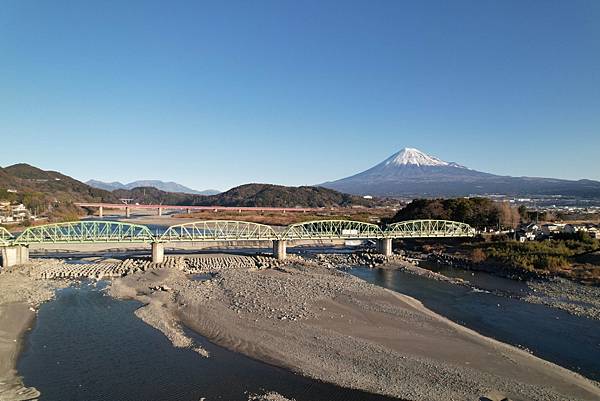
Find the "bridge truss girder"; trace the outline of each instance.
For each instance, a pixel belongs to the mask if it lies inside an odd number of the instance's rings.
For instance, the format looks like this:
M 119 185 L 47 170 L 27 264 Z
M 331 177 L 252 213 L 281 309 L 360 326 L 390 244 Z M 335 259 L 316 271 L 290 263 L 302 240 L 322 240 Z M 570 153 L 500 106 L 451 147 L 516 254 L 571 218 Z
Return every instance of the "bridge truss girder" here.
M 289 225 L 280 239 L 289 240 L 323 240 L 346 239 L 350 240 L 355 239 L 374 239 L 384 237 L 383 233 L 378 225 L 358 221 L 346 220 L 316 220 Z
M 225 241 L 260 241 L 277 240 L 279 237 L 272 227 L 267 225 L 257 223 L 240 221 L 216 220 L 211 220 L 207 221 L 199 221 L 176 225 L 170 227 L 161 235 L 159 239 L 164 242 Z
M 0 245 L 9 245 L 12 241 L 14 237 L 13 236 L 6 228 L 2 227 L 0 227 Z
M 65 244 L 74 243 L 149 243 L 153 241 L 154 237 L 148 227 L 141 225 L 120 222 L 108 221 L 78 221 L 72 222 L 59 223 L 36 226 L 27 228 L 23 233 L 18 236 L 14 242 L 16 244 L 55 243 Z
M 442 238 L 465 237 L 471 237 L 475 235 L 475 231 L 469 224 L 447 220 L 442 220 L 426 219 L 424 220 L 412 220 L 399 222 L 389 225 L 385 228 L 384 233 L 387 238 Z
M 147 226 L 112 221 L 81 221 L 51 224 L 29 227 L 15 239 L 5 228 L 0 227 L 0 245 L 18 244 L 53 243 L 146 243 L 158 241 L 163 242 L 244 241 L 307 240 L 328 240 L 428 238 L 472 237 L 476 231 L 467 224 L 449 220 L 415 220 L 399 222 L 389 225 L 383 230 L 377 225 L 363 222 L 347 220 L 320 220 L 304 222 L 290 225 L 282 232 L 277 232 L 270 226 L 251 222 L 219 220 L 193 222 L 171 226 L 159 237 L 155 237 Z

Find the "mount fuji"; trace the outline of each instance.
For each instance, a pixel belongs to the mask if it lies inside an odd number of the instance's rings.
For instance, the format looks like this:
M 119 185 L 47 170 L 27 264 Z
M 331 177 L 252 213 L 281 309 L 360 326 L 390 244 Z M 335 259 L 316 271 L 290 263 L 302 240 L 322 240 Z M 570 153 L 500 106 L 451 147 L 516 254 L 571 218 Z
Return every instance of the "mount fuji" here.
M 404 148 L 382 162 L 367 170 L 352 176 L 338 180 L 324 183 L 320 186 L 352 194 L 383 196 L 458 196 L 498 194 L 518 196 L 529 195 L 555 195 L 600 198 L 600 181 L 582 180 L 577 181 L 547 178 L 502 176 L 474 170 L 453 162 L 447 162 L 413 148 Z

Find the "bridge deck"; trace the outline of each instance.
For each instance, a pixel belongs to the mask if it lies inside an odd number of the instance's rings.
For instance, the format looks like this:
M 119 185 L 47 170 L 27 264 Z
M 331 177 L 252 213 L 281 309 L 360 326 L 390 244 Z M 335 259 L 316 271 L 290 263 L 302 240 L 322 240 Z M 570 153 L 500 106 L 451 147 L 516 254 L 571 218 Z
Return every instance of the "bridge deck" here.
M 288 208 L 266 207 L 237 207 L 215 206 L 193 206 L 171 205 L 152 204 L 148 205 L 130 204 L 95 203 L 75 203 L 76 206 L 87 208 L 96 208 L 124 210 L 128 209 L 132 210 L 136 209 L 143 210 L 150 209 L 155 210 L 159 209 L 168 210 L 179 210 L 202 211 L 255 211 L 262 212 L 266 211 L 289 212 L 310 212 L 323 211 L 319 208 Z

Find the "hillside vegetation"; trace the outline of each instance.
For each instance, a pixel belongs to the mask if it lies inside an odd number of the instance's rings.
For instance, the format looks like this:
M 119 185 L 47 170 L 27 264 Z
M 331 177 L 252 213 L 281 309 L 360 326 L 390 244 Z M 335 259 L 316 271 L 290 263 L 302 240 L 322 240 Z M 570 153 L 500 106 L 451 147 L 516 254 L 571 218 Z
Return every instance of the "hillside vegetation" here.
M 39 214 L 45 214 L 52 220 L 61 220 L 78 216 L 82 211 L 72 204 L 78 201 L 109 202 L 114 202 L 118 200 L 111 192 L 93 188 L 77 180 L 57 172 L 44 170 L 25 164 L 18 164 L 0 169 L 0 200 L 5 200 L 22 203 L 33 212 Z M 8 192 L 14 189 L 18 192 Z

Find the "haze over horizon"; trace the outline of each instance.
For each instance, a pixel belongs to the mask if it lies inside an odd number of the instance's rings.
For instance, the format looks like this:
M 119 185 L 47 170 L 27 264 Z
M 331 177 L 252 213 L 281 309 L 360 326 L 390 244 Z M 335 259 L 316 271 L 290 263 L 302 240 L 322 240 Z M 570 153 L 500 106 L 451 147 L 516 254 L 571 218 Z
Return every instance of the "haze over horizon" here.
M 466 1 L 413 3 L 352 1 L 342 7 L 330 1 L 286 2 L 179 2 L 174 5 L 160 2 L 94 3 L 7 1 L 0 16 L 0 130 L 3 150 L 0 167 L 22 162 L 61 172 L 78 179 L 127 182 L 145 179 L 174 181 L 195 189 L 226 189 L 252 181 L 289 185 L 315 184 L 345 177 L 372 167 L 406 146 L 481 171 L 502 175 L 600 180 L 597 152 L 600 145 L 600 3 L 596 1 L 551 2 L 541 1 Z

